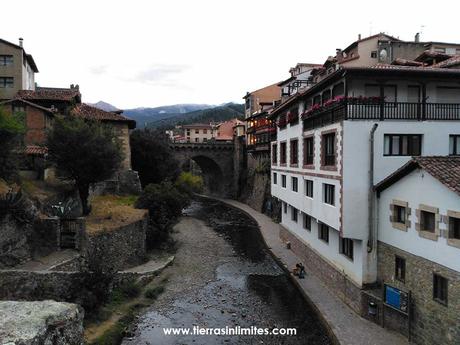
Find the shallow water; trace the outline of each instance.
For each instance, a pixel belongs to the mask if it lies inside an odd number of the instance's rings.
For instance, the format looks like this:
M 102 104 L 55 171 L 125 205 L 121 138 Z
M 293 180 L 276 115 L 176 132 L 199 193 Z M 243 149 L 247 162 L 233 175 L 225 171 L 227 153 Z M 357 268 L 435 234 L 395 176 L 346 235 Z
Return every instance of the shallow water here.
M 133 338 L 124 340 L 123 344 L 292 344 L 330 344 L 326 331 L 315 314 L 281 268 L 277 264 L 266 249 L 256 225 L 252 219 L 242 212 L 215 201 L 202 199 L 194 202 L 185 212 L 187 216 L 204 221 L 216 235 L 202 241 L 215 241 L 215 247 L 222 252 L 222 260 L 215 260 L 214 279 L 203 281 L 199 288 L 191 287 L 191 291 L 169 296 L 172 302 L 160 308 L 155 305 L 140 318 Z M 250 335 L 164 335 L 163 327 L 182 327 L 191 328 L 197 325 L 201 327 L 217 328 L 232 327 L 285 328 L 296 328 L 297 336 Z M 196 274 L 197 280 L 201 279 L 199 273 L 191 271 L 190 275 Z M 200 265 L 198 269 L 210 269 L 205 265 Z M 179 247 L 177 255 L 183 250 Z

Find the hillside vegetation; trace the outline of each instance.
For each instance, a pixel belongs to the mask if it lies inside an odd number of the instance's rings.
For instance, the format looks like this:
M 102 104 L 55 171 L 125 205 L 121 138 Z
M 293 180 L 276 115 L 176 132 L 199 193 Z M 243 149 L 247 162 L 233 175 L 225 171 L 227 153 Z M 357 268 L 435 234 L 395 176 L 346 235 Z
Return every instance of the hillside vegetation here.
M 200 123 L 221 122 L 235 118 L 242 119 L 244 118 L 244 106 L 241 104 L 230 103 L 225 105 L 212 108 L 199 110 L 156 121 L 149 123 L 147 127 L 166 129 L 172 128 L 176 125 L 184 125 L 194 123 Z

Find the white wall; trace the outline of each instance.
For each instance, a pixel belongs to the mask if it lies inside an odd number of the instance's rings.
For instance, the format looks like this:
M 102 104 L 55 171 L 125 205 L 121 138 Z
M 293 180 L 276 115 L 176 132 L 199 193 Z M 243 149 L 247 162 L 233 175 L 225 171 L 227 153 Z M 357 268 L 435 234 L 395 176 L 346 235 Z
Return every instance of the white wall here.
M 428 173 L 419 169 L 414 171 L 391 186 L 382 192 L 379 202 L 378 240 L 410 253 L 427 259 L 454 270 L 460 273 L 460 249 L 447 244 L 447 239 L 439 237 L 436 241 L 420 237 L 415 229 L 415 223 L 419 222 L 417 218 L 415 210 L 419 208 L 419 204 L 423 204 L 439 208 L 440 215 L 446 215 L 448 210 L 456 211 L 460 212 L 460 196 L 450 190 Z M 411 225 L 407 232 L 399 230 L 393 228 L 389 218 L 391 214 L 389 204 L 395 199 L 408 202 L 411 212 L 409 218 Z M 440 230 L 446 229 L 446 225 L 440 222 Z
M 343 224 L 344 236 L 360 239 L 366 239 L 368 231 L 368 204 L 369 172 L 370 132 L 374 123 L 379 124 L 375 132 L 374 157 L 374 185 L 379 182 L 410 160 L 411 156 L 384 156 L 384 134 L 422 134 L 422 156 L 437 155 L 449 155 L 449 134 L 460 134 L 460 122 L 434 121 L 426 121 L 422 122 L 416 121 L 349 121 L 343 123 L 344 133 L 343 138 Z

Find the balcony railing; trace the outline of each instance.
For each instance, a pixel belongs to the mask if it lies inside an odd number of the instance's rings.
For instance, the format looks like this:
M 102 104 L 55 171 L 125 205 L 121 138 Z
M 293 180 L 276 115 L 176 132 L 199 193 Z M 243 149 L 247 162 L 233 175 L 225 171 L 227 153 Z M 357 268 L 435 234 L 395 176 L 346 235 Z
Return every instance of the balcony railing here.
M 344 100 L 339 102 L 322 107 L 303 116 L 304 126 L 307 129 L 342 120 L 376 120 L 380 121 L 389 120 L 440 121 L 460 121 L 460 103 L 431 103 L 391 102 L 373 101 L 369 102 L 365 101 L 355 101 Z

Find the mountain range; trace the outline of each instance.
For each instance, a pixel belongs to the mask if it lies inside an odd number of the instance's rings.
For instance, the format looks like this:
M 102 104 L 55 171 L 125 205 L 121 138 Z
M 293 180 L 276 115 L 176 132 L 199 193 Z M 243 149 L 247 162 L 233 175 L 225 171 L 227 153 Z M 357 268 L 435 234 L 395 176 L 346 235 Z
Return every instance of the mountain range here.
M 180 104 L 148 108 L 142 107 L 124 110 L 123 114 L 137 122 L 137 128 L 145 128 L 143 127 L 168 129 L 180 124 L 182 125 L 197 122 L 218 122 L 228 120 L 232 118 L 237 118 L 242 119 L 244 116 L 244 108 L 243 104 L 227 103 L 218 106 L 206 104 Z M 115 111 L 120 110 L 116 107 L 103 101 L 91 104 L 91 105 L 106 111 Z

